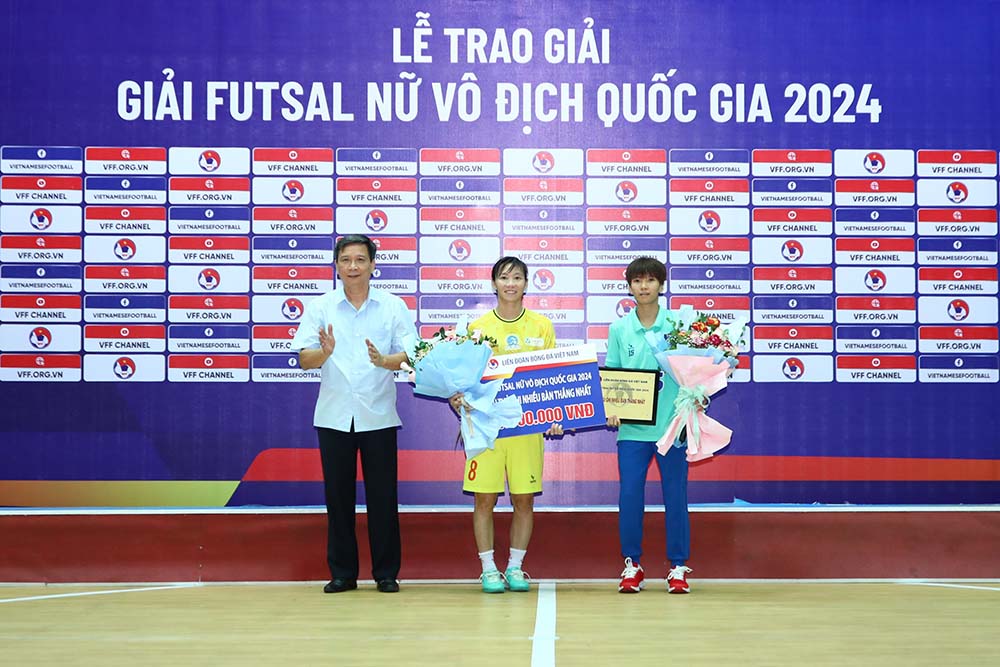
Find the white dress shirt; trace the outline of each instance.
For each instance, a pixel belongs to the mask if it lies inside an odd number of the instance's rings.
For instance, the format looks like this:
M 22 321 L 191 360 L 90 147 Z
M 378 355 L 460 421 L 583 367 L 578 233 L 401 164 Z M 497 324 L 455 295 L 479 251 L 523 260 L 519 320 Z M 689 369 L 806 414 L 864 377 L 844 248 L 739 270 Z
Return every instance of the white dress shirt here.
M 374 366 L 370 361 L 365 340 L 369 338 L 382 354 L 411 350 L 417 339 L 411 314 L 402 299 L 390 293 L 371 288 L 367 299 L 358 310 L 347 299 L 342 287 L 310 301 L 290 346 L 293 351 L 320 348 L 319 331 L 332 323 L 335 346 L 332 354 L 321 367 L 321 383 L 314 414 L 314 426 L 349 432 L 353 418 L 355 431 L 368 431 L 397 426 L 401 424 L 396 408 L 396 390 L 392 371 Z

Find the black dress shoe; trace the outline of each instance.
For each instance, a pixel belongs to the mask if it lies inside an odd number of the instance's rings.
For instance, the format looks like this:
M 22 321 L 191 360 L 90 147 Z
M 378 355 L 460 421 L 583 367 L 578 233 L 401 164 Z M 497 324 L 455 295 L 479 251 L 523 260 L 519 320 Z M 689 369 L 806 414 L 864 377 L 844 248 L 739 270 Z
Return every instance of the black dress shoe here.
M 357 589 L 357 582 L 356 578 L 334 578 L 324 586 L 323 593 L 337 593 Z
M 377 591 L 385 593 L 394 593 L 399 592 L 400 588 L 398 582 L 394 579 L 382 579 L 377 582 Z

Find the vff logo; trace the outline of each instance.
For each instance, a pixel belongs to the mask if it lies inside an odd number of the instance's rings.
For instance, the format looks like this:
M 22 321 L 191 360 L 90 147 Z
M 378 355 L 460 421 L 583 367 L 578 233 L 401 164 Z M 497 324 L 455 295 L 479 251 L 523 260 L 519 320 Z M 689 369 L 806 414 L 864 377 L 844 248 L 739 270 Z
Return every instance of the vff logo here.
M 301 199 L 305 193 L 303 184 L 298 180 L 292 179 L 285 182 L 282 187 L 282 195 L 288 202 L 295 202 Z
M 456 261 L 463 261 L 471 256 L 471 246 L 465 239 L 455 239 L 449 246 L 448 251 L 449 255 Z
M 796 380 L 802 377 L 805 371 L 804 363 L 799 359 L 795 357 L 789 357 L 782 364 L 782 374 L 789 379 Z
M 546 291 L 552 288 L 555 281 L 555 277 L 552 271 L 548 269 L 538 269 L 534 274 L 532 278 L 532 284 L 538 289 L 542 291 Z
M 386 213 L 379 209 L 373 209 L 367 213 L 365 220 L 366 227 L 371 230 L 376 232 L 384 230 L 388 223 L 388 217 Z
M 796 240 L 786 240 L 781 247 L 781 254 L 786 260 L 794 262 L 802 258 L 804 251 L 802 244 Z
M 32 211 L 29 218 L 30 224 L 36 229 L 41 231 L 46 229 L 51 226 L 53 218 L 51 212 L 45 208 L 39 208 Z
M 304 306 L 301 300 L 294 298 L 288 298 L 283 302 L 281 310 L 282 315 L 287 319 L 292 320 L 298 320 L 302 315 L 304 311 Z
M 135 243 L 131 239 L 123 238 L 116 241 L 114 247 L 114 253 L 120 260 L 129 260 L 133 258 L 137 251 Z
M 866 154 L 863 161 L 864 168 L 871 174 L 878 174 L 882 172 L 886 165 L 886 161 L 884 157 L 881 153 L 872 151 Z
M 717 212 L 710 210 L 706 210 L 699 215 L 698 224 L 701 229 L 707 232 L 715 232 L 721 225 L 721 217 Z
M 867 272 L 864 279 L 864 283 L 867 288 L 872 291 L 880 291 L 887 285 L 887 278 L 884 272 L 880 270 L 874 269 Z
M 532 166 L 538 173 L 549 173 L 554 167 L 555 162 L 554 157 L 551 152 L 545 151 L 537 151 L 533 157 L 532 162 Z
M 619 318 L 626 316 L 636 307 L 636 303 L 633 299 L 625 298 L 618 301 L 616 305 L 616 313 Z
M 29 334 L 28 339 L 30 344 L 36 349 L 42 350 L 46 348 L 51 344 L 52 336 L 50 330 L 45 327 L 35 327 Z
M 206 268 L 201 271 L 198 276 L 198 282 L 199 286 L 206 290 L 215 290 L 221 283 L 221 275 L 215 268 Z
M 963 183 L 957 181 L 948 184 L 946 193 L 949 200 L 954 203 L 962 203 L 967 199 L 969 194 L 967 186 Z
M 135 374 L 136 370 L 135 362 L 130 357 L 120 357 L 113 363 L 113 371 L 116 376 L 121 379 L 129 379 Z
M 955 321 L 963 321 L 970 315 L 970 308 L 967 302 L 962 299 L 955 299 L 948 303 L 947 313 L 950 318 Z
M 206 172 L 215 172 L 221 165 L 221 156 L 216 150 L 206 150 L 201 152 L 198 159 L 198 164 L 201 169 Z
M 634 200 L 638 194 L 637 187 L 632 181 L 625 180 L 618 183 L 616 187 L 615 194 L 618 199 L 624 203 L 628 203 Z

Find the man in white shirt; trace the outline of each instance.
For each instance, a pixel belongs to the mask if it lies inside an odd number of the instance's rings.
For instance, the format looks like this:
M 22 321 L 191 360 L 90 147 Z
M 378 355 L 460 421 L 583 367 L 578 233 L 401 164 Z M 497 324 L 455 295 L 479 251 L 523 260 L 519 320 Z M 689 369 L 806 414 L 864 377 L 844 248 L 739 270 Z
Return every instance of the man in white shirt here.
M 332 580 L 324 586 L 324 592 L 333 593 L 356 589 L 359 566 L 355 521 L 357 457 L 360 450 L 365 489 L 373 577 L 380 592 L 397 592 L 401 555 L 397 492 L 397 429 L 401 423 L 396 410 L 396 391 L 392 371 L 398 369 L 417 339 L 411 314 L 399 297 L 369 286 L 375 264 L 376 245 L 365 235 L 350 235 L 340 238 L 335 247 L 335 264 L 340 286 L 309 303 L 290 347 L 298 352 L 302 369 L 321 369 L 320 390 L 314 413 L 322 464 L 328 520 L 328 563 Z

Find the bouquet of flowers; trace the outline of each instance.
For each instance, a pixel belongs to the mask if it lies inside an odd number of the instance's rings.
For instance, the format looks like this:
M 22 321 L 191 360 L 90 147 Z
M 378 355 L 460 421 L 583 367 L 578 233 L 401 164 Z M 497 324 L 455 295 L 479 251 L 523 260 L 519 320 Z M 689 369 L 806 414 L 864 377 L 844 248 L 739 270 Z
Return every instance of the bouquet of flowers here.
M 430 339 L 418 341 L 409 355 L 409 364 L 403 364 L 403 370 L 408 371 L 416 394 L 446 399 L 461 391 L 469 409 L 463 408 L 460 415 L 461 436 L 467 457 L 473 457 L 487 449 L 492 449 L 500 428 L 516 427 L 522 416 L 522 409 L 516 397 L 510 396 L 496 402 L 496 396 L 502 383 L 499 379 L 484 383 L 481 380 L 496 341 L 477 330 L 469 334 L 464 323 L 453 329 L 440 328 Z
M 684 446 L 680 436 L 685 433 L 688 461 L 693 462 L 711 457 L 730 442 L 732 431 L 705 414 L 711 396 L 726 387 L 729 374 L 736 365 L 740 341 L 744 334 L 747 322 L 743 319 L 724 326 L 717 318 L 696 311 L 690 306 L 682 306 L 680 310 L 668 316 L 673 329 L 665 334 L 646 333 L 646 338 L 661 368 L 678 383 L 679 391 L 674 403 L 675 414 L 664 435 L 657 443 L 658 451 L 664 455 L 670 446 Z

